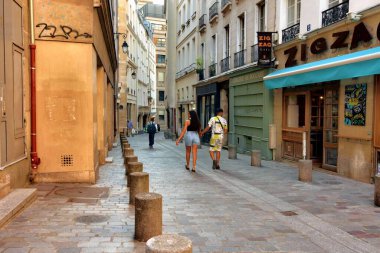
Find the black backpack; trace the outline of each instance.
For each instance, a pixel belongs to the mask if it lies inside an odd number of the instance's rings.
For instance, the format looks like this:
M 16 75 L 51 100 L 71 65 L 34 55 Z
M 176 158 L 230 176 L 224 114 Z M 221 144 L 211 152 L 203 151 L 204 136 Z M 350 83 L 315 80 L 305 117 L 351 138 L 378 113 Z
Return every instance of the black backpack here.
M 149 123 L 147 127 L 147 132 L 150 134 L 155 134 L 156 132 L 156 128 L 154 123 Z

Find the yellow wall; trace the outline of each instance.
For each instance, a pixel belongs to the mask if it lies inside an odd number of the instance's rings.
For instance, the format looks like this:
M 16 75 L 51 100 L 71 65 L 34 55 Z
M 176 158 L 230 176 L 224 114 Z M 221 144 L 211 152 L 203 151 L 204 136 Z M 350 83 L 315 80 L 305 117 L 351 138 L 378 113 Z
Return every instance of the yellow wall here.
M 104 165 L 108 152 L 108 145 L 106 139 L 106 117 L 105 119 L 106 109 L 105 105 L 106 103 L 106 97 L 105 93 L 107 84 L 106 76 L 103 67 L 99 67 L 97 70 L 97 120 L 98 134 L 97 145 L 99 152 L 99 163 Z
M 36 59 L 37 69 L 37 140 L 38 152 L 41 160 L 36 181 L 61 182 L 95 182 L 94 146 L 94 97 L 96 93 L 94 86 L 94 55 L 92 44 L 61 42 L 37 41 Z M 63 166 L 62 157 L 69 154 L 72 158 L 72 164 Z
M 374 85 L 374 76 L 369 76 L 367 77 L 362 77 L 355 80 L 351 79 L 346 79 L 341 81 L 339 99 L 339 128 L 338 159 L 338 173 L 354 179 L 366 182 L 369 182 L 373 172 L 373 151 L 372 147 L 373 127 Z M 344 112 L 345 86 L 353 84 L 367 84 L 366 115 L 366 126 L 348 126 L 344 124 Z

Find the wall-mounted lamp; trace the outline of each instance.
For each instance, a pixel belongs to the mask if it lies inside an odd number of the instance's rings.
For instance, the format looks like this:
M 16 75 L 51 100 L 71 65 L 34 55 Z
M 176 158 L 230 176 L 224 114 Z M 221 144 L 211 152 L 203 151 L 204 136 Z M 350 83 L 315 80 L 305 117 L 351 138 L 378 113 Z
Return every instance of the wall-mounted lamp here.
M 347 18 L 350 20 L 355 22 L 360 21 L 360 20 L 362 16 L 363 15 L 358 14 L 354 12 L 350 12 L 348 13 L 347 14 Z
M 128 53 L 128 47 L 129 47 L 126 41 L 127 35 L 128 34 L 122 33 L 115 33 L 113 34 L 118 36 L 122 35 L 124 39 L 124 41 L 122 45 L 122 50 L 124 54 Z
M 304 40 L 303 41 L 307 39 L 307 37 L 308 36 L 304 35 L 299 34 L 298 37 L 300 40 Z
M 132 68 L 133 67 L 127 66 L 127 73 L 129 68 L 130 69 L 132 70 L 132 71 L 131 75 L 132 79 L 136 79 L 137 75 L 136 73 Z

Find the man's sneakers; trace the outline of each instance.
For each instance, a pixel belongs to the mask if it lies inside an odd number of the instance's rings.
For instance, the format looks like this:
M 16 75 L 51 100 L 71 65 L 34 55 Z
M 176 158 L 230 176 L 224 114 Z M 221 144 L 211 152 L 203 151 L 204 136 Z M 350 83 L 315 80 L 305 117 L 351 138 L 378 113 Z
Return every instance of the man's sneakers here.
M 212 168 L 215 170 L 216 169 L 220 169 L 220 167 L 221 166 L 217 165 L 217 161 L 215 160 L 213 160 L 213 164 Z

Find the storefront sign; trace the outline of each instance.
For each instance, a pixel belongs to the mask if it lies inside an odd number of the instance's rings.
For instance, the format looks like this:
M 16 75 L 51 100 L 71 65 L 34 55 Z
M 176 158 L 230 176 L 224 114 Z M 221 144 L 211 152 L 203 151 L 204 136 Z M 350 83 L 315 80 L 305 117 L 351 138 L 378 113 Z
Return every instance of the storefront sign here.
M 263 67 L 268 67 L 271 65 L 272 51 L 272 32 L 257 32 L 258 40 L 258 66 Z
M 345 86 L 345 108 L 344 119 L 345 125 L 354 126 L 365 126 L 366 112 L 366 104 L 367 84 L 355 84 L 353 85 L 349 85 Z
M 297 60 L 298 56 L 302 62 L 307 62 L 309 52 L 310 54 L 317 55 L 325 52 L 329 49 L 333 50 L 336 49 L 348 48 L 350 50 L 356 49 L 360 43 L 367 43 L 371 42 L 374 36 L 377 36 L 377 39 L 380 40 L 380 22 L 377 27 L 376 34 L 371 34 L 364 23 L 362 22 L 354 26 L 353 32 L 349 31 L 350 30 L 344 31 L 336 32 L 331 35 L 333 38 L 333 42 L 329 45 L 326 38 L 322 37 L 316 39 L 312 41 L 310 45 L 304 43 L 299 46 L 298 45 L 290 48 L 284 51 L 284 55 L 287 56 L 285 67 L 289 67 L 294 66 L 298 64 Z M 351 39 L 349 41 L 349 35 L 352 33 Z

